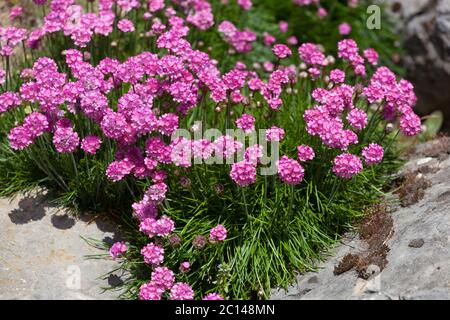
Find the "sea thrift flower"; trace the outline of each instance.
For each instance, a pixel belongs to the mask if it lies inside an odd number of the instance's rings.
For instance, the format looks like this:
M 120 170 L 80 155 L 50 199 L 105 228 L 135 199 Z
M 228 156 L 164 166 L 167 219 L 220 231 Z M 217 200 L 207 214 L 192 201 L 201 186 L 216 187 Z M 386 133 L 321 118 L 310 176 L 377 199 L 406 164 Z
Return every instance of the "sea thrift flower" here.
M 204 296 L 202 300 L 224 300 L 224 299 L 220 294 L 214 293 L 210 293 L 205 296 Z
M 114 259 L 115 259 L 124 253 L 128 250 L 128 248 L 124 242 L 117 242 L 113 244 L 109 251 L 110 256 Z
M 276 38 L 272 35 L 266 32 L 264 32 L 263 35 L 263 41 L 264 45 L 268 47 L 272 45 L 272 44 L 276 42 Z
M 193 300 L 194 296 L 194 292 L 192 288 L 186 283 L 181 283 L 179 282 L 174 284 L 170 291 L 170 300 Z
M 142 248 L 141 253 L 143 255 L 145 263 L 149 264 L 158 265 L 162 263 L 164 259 L 164 250 L 162 247 L 158 246 L 153 243 L 149 243 L 149 244 Z
M 160 286 L 152 282 L 149 283 L 141 285 L 139 295 L 139 299 L 142 300 L 161 300 L 161 298 L 165 290 Z
M 129 159 L 122 159 L 124 160 L 115 161 L 111 162 L 108 167 L 106 171 L 106 174 L 108 178 L 112 181 L 116 182 L 121 180 L 127 175 L 131 173 L 135 166 Z
M 22 102 L 19 95 L 17 93 L 11 92 L 5 92 L 0 94 L 0 113 L 3 113 L 8 111 L 20 105 Z
M 145 196 L 146 197 L 152 201 L 158 203 L 164 201 L 168 190 L 167 186 L 164 182 L 160 182 L 153 185 L 149 187 L 150 188 L 146 191 Z
M 313 65 L 324 66 L 327 64 L 325 55 L 322 53 L 317 45 L 310 43 L 304 43 L 298 48 L 298 52 L 300 56 L 300 57 L 306 64 Z
M 100 138 L 96 136 L 90 135 L 84 138 L 81 143 L 81 149 L 90 154 L 96 154 L 97 151 L 100 147 L 102 142 Z
M 170 136 L 171 135 L 178 129 L 179 124 L 179 120 L 178 116 L 172 113 L 167 113 L 160 117 L 158 121 L 158 127 L 160 132 L 164 135 Z
M 29 115 L 25 117 L 23 127 L 28 130 L 30 134 L 33 139 L 38 137 L 42 135 L 43 133 L 49 129 L 49 124 L 48 120 L 46 116 L 38 112 L 33 112 L 29 114 Z
M 189 271 L 191 266 L 189 262 L 187 261 L 185 261 L 181 263 L 179 268 L 180 272 L 185 273 Z
M 345 72 L 339 69 L 335 69 L 330 72 L 330 81 L 334 83 L 335 84 L 339 84 L 344 82 L 345 80 Z
M 297 147 L 299 161 L 302 162 L 313 160 L 315 156 L 315 154 L 314 149 L 309 146 L 305 145 L 301 145 Z
M 357 130 L 361 130 L 365 128 L 368 122 L 368 118 L 366 113 L 362 110 L 357 108 L 353 108 L 349 113 L 348 112 L 347 119 L 349 123 L 353 128 Z
M 288 27 L 289 27 L 288 23 L 284 21 L 280 21 L 278 27 L 279 25 L 279 29 L 281 33 L 286 33 L 288 31 Z
M 372 48 L 371 48 L 364 50 L 364 56 L 370 64 L 374 65 L 375 66 L 378 64 L 379 56 L 376 50 Z
M 286 40 L 289 45 L 296 46 L 298 44 L 298 40 L 297 37 L 293 36 L 291 36 L 286 39 L 288 40 Z
M 323 18 L 327 16 L 328 14 L 327 10 L 322 7 L 320 8 L 319 8 L 317 12 L 317 16 L 322 19 Z
M 234 137 L 228 136 L 221 136 L 214 141 L 214 145 L 215 155 L 219 157 L 229 158 L 232 156 L 244 146 L 238 141 L 236 141 Z M 248 124 L 249 123 L 244 121 L 244 123 Z
M 292 55 L 292 52 L 290 48 L 285 45 L 282 44 L 278 44 L 274 46 L 272 50 L 275 56 L 276 56 L 281 59 L 287 58 L 288 56 Z
M 16 7 L 11 8 L 10 13 L 10 18 L 11 20 L 15 20 L 18 17 L 22 16 L 23 12 L 23 8 L 19 6 L 14 6 Z
M 382 147 L 377 144 L 374 143 L 370 144 L 362 150 L 362 154 L 367 165 L 372 165 L 380 163 L 382 160 L 384 155 L 384 151 Z
M 250 133 L 254 131 L 255 129 L 255 118 L 251 115 L 247 114 L 243 114 L 240 118 L 236 120 L 236 126 L 240 129 L 241 129 L 246 133 Z
M 122 32 L 127 33 L 135 31 L 135 28 L 133 22 L 127 19 L 123 19 L 118 22 L 118 27 Z
M 169 269 L 166 267 L 158 267 L 156 268 L 155 268 L 151 275 L 151 283 L 152 283 L 164 289 L 170 289 L 173 285 L 175 281 L 175 276 L 173 272 Z
M 252 163 L 245 160 L 244 161 L 238 162 L 233 164 L 231 169 L 230 176 L 239 186 L 244 187 L 248 186 L 256 181 L 256 164 Z
M 57 151 L 61 153 L 70 153 L 75 152 L 80 142 L 78 134 L 74 131 L 72 127 L 67 127 L 57 127 L 53 137 L 53 143 Z
M 337 176 L 346 179 L 350 179 L 361 171 L 363 167 L 360 158 L 352 154 L 346 153 L 340 155 L 335 158 L 334 163 L 332 170 Z
M 33 140 L 30 131 L 22 126 L 18 126 L 10 130 L 8 137 L 9 143 L 12 149 L 17 150 L 22 150 L 27 147 L 33 143 Z
M 204 248 L 207 243 L 207 239 L 203 236 L 199 235 L 193 239 L 192 243 L 195 249 L 200 249 Z
M 5 84 L 6 78 L 6 71 L 4 69 L 0 68 L 0 86 L 4 84 Z
M 252 6 L 252 1 L 250 0 L 237 0 L 238 5 L 242 7 L 245 10 L 250 10 L 250 9 Z
M 343 23 L 339 25 L 339 33 L 344 36 L 348 35 L 348 33 L 349 35 L 352 29 L 351 25 L 347 23 Z
M 245 150 L 244 157 L 245 161 L 246 161 L 255 165 L 256 165 L 263 156 L 263 146 L 259 145 L 260 144 L 256 144 L 254 145 L 249 147 Z
M 295 185 L 299 184 L 303 180 L 304 174 L 304 168 L 296 161 L 287 157 L 288 156 L 283 156 L 277 163 L 278 173 L 282 181 L 286 183 L 291 185 Z
M 266 137 L 267 141 L 278 141 L 276 142 L 283 140 L 285 133 L 284 129 L 274 126 L 270 127 L 272 128 L 266 130 Z
M 220 224 L 215 227 L 211 229 L 210 234 L 210 241 L 213 242 L 217 242 L 225 240 L 227 237 L 227 231 L 223 225 Z
M 404 135 L 408 136 L 412 136 L 416 135 L 421 132 L 421 122 L 420 117 L 415 114 L 415 113 L 411 111 L 404 114 L 400 117 L 400 130 Z

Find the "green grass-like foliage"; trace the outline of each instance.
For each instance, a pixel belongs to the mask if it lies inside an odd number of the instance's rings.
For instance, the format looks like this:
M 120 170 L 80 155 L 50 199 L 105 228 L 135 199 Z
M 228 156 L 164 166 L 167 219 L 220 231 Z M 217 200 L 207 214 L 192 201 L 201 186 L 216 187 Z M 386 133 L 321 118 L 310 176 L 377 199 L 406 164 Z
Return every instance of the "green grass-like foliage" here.
M 360 141 L 381 143 L 385 148 L 385 159 L 381 165 L 367 168 L 349 182 L 336 178 L 330 171 L 332 160 L 340 153 L 323 147 L 319 140 L 308 135 L 304 129 L 303 112 L 312 106 L 310 94 L 314 87 L 325 87 L 324 83 L 301 80 L 292 88 L 292 93 L 283 93 L 283 111 L 274 115 L 252 105 L 252 114 L 266 120 L 257 123 L 258 127 L 265 128 L 275 124 L 286 129 L 286 137 L 281 146 L 281 153 L 295 157 L 297 144 L 309 144 L 316 150 L 316 159 L 305 165 L 306 176 L 300 185 L 294 187 L 284 184 L 275 176 L 259 177 L 256 183 L 246 188 L 238 188 L 229 177 L 230 165 L 196 165 L 189 169 L 167 167 L 169 192 L 160 212 L 169 215 L 176 223 L 176 233 L 182 240 L 180 246 L 172 247 L 165 241 L 165 260 L 168 267 L 177 271 L 180 262 L 189 261 L 193 267 L 190 272 L 178 276 L 178 281 L 186 281 L 194 287 L 198 297 L 213 291 L 231 299 L 269 298 L 271 287 L 286 286 L 292 282 L 297 272 L 312 270 L 315 263 L 363 213 L 366 206 L 379 202 L 390 174 L 399 167 L 393 141 L 397 135 L 385 133 L 380 117 L 375 115 L 367 128 L 359 134 Z M 83 211 L 91 211 L 106 215 L 119 224 L 130 247 L 121 267 L 129 273 L 123 298 L 136 298 L 139 286 L 149 280 L 151 268 L 142 261 L 140 249 L 149 242 L 148 237 L 138 231 L 138 224 L 131 214 L 131 203 L 140 200 L 150 181 L 128 178 L 116 183 L 109 182 L 105 175 L 106 166 L 114 159 L 115 144 L 104 137 L 101 150 L 93 157 L 80 151 L 72 154 L 61 154 L 55 151 L 50 135 L 46 134 L 38 139 L 36 143 L 20 153 L 12 151 L 7 142 L 7 133 L 16 122 L 20 123 L 33 106 L 28 106 L 0 116 L 0 196 L 6 196 L 42 185 L 50 189 L 53 202 Z M 322 5 L 328 9 L 330 15 L 322 21 L 318 21 L 315 9 L 293 6 L 291 1 L 262 0 L 254 2 L 254 9 L 245 13 L 235 5 L 223 6 L 212 0 L 216 23 L 226 19 L 234 22 L 239 29 L 250 28 L 261 36 L 266 30 L 282 41 L 287 37 L 279 33 L 276 22 L 281 19 L 290 22 L 290 34 L 296 34 L 300 42 L 314 42 L 322 44 L 330 53 L 335 52 L 337 41 L 343 38 L 337 32 L 338 23 L 346 21 L 352 23 L 353 29 L 351 36 L 363 47 L 374 47 L 380 52 L 383 62 L 388 62 L 395 49 L 396 37 L 386 27 L 381 31 L 370 31 L 365 28 L 365 5 L 352 9 L 347 7 L 345 1 L 321 1 Z M 91 63 L 95 65 L 107 55 L 121 60 L 146 50 L 157 51 L 154 41 L 136 36 L 149 26 L 135 19 L 137 31 L 127 38 L 115 32 L 108 38 L 95 36 L 87 48 L 91 55 Z M 257 42 L 252 53 L 229 55 L 227 45 L 214 29 L 203 32 L 192 29 L 189 39 L 195 49 L 212 48 L 209 55 L 218 60 L 221 71 L 229 70 L 239 60 L 249 64 L 274 59 L 270 49 Z M 7 62 L 17 66 L 8 83 L 9 89 L 17 90 L 20 84 L 18 73 L 21 68 L 30 67 L 37 56 L 49 56 L 59 63 L 60 71 L 67 71 L 61 51 L 75 46 L 61 34 L 55 34 L 48 38 L 40 51 L 26 51 L 23 59 Z M 226 122 L 224 112 L 216 114 L 212 100 L 205 100 L 205 106 L 193 110 L 180 126 L 185 128 L 196 120 L 202 120 L 207 127 L 219 127 Z M 209 230 L 219 223 L 227 226 L 229 237 L 223 242 L 199 250 L 192 246 L 192 239 L 199 235 L 208 236 Z M 72 117 L 75 128 L 82 138 L 86 133 L 102 136 L 98 127 L 87 118 Z M 129 89 L 124 87 L 114 91 L 110 98 L 111 107 L 117 105 L 117 98 Z M 183 188 L 177 179 L 181 176 L 187 176 L 192 184 Z M 358 155 L 362 147 L 357 145 L 349 150 Z M 110 46 L 113 39 L 118 42 L 118 46 Z M 298 64 L 297 57 L 290 62 Z M 358 106 L 367 109 L 367 104 Z

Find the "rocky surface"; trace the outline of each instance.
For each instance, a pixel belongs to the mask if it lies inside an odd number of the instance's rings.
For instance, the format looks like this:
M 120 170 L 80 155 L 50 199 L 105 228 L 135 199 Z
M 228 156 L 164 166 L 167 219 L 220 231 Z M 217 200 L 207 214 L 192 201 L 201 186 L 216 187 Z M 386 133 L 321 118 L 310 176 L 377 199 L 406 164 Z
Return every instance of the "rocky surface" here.
M 391 14 L 397 22 L 397 26 L 404 38 L 407 54 L 404 59 L 404 64 L 408 72 L 408 79 L 414 83 L 416 92 L 419 98 L 417 109 L 420 113 L 426 115 L 435 110 L 443 110 L 446 117 L 447 129 L 450 129 L 450 92 L 449 88 L 450 78 L 450 0 L 410 0 L 406 1 L 394 0 L 380 0 L 388 7 Z
M 90 245 L 80 237 L 111 241 L 118 236 L 112 226 L 99 220 L 91 221 L 93 217 L 84 217 L 83 221 L 74 219 L 66 212 L 54 207 L 49 206 L 44 195 L 34 193 L 20 196 L 13 199 L 0 199 L 0 299 L 113 299 L 118 296 L 118 292 L 110 290 L 103 292 L 103 288 L 116 284 L 117 277 L 112 276 L 104 280 L 98 278 L 118 267 L 116 263 L 109 259 L 85 259 L 89 255 L 105 254 L 105 252 Z
M 401 182 L 395 193 L 400 194 L 405 187 L 412 195 L 404 203 L 401 196 L 399 201 L 391 203 L 392 231 L 386 234 L 385 241 L 377 242 L 381 252 L 386 254 L 387 263 L 383 266 L 383 258 L 370 260 L 371 264 L 361 272 L 359 262 L 352 262 L 345 271 L 345 260 L 352 260 L 354 256 L 365 258 L 371 257 L 373 242 L 360 234 L 350 234 L 333 250 L 330 258 L 319 266 L 318 272 L 312 272 L 298 276 L 297 282 L 286 290 L 278 289 L 273 291 L 272 299 L 425 299 L 450 299 L 450 156 L 450 139 L 443 138 L 433 142 L 419 146 L 399 175 Z M 425 186 L 417 181 L 428 181 Z M 385 244 L 387 250 L 381 250 Z M 377 228 L 381 231 L 386 228 Z

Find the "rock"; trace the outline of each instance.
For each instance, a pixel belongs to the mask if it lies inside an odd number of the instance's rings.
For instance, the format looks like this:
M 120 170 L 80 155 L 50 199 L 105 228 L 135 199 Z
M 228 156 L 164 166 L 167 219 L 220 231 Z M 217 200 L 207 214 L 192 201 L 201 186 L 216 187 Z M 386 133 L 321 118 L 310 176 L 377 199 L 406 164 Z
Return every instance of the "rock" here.
M 424 244 L 425 243 L 423 239 L 413 239 L 415 240 L 411 240 L 408 246 L 412 248 L 421 248 Z
M 357 255 L 364 260 L 368 251 L 372 250 L 373 244 L 369 244 L 362 235 L 348 234 L 338 246 L 333 250 L 334 254 L 325 262 L 320 264 L 317 272 L 310 272 L 298 276 L 296 284 L 289 287 L 287 291 L 279 289 L 273 289 L 271 299 L 291 299 L 305 300 L 318 299 L 368 299 L 373 300 L 424 299 L 450 299 L 450 158 L 445 147 L 440 155 L 436 154 L 437 159 L 433 159 L 433 165 L 438 169 L 421 174 L 430 182 L 430 186 L 423 190 L 423 198 L 417 202 L 407 207 L 398 207 L 396 211 L 391 212 L 393 223 L 393 231 L 383 242 L 389 249 L 386 255 L 387 264 L 381 268 L 376 263 L 372 263 L 362 272 L 358 272 L 358 263 L 348 271 L 335 275 L 335 268 L 342 262 L 344 257 L 351 255 Z M 418 159 L 422 159 L 424 154 L 431 149 L 435 151 L 440 142 L 433 141 L 417 147 L 417 153 L 410 155 L 410 161 L 406 164 L 407 172 L 418 172 L 425 164 L 420 165 Z M 420 248 L 426 245 L 426 250 L 416 250 L 411 248 Z M 317 278 L 317 283 L 311 283 L 311 277 Z
M 407 70 L 407 78 L 414 84 L 416 93 L 418 97 L 417 111 L 425 116 L 435 110 L 443 110 L 446 120 L 446 129 L 450 128 L 450 90 L 448 90 L 450 81 L 450 0 L 410 0 L 406 1 L 394 0 L 382 0 L 381 2 L 387 5 L 390 13 L 396 21 L 398 30 L 403 36 L 407 53 L 403 63 Z
M 119 264 L 109 259 L 85 259 L 89 255 L 105 254 L 105 251 L 94 248 L 81 238 L 113 241 L 117 236 L 116 230 L 108 223 L 88 217 L 84 217 L 83 221 L 74 218 L 69 213 L 49 205 L 45 200 L 45 196 L 35 192 L 31 194 L 21 195 L 12 199 L 0 198 L 0 299 L 116 299 L 119 293 L 111 290 L 103 292 L 103 288 L 107 288 L 114 284 L 111 278 L 103 280 L 98 278 L 117 268 Z

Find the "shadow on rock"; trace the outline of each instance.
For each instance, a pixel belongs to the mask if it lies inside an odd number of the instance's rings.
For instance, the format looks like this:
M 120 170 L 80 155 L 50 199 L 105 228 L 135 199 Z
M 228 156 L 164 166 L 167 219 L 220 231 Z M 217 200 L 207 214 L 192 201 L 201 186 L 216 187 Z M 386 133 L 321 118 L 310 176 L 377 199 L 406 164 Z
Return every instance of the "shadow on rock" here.
M 69 216 L 68 214 L 58 215 L 54 214 L 56 215 L 52 215 L 51 220 L 52 225 L 55 227 L 55 228 L 64 230 L 72 228 L 75 224 L 76 223 L 75 219 Z
M 123 285 L 124 282 L 123 281 L 119 276 L 115 274 L 110 274 L 108 278 L 108 285 L 112 286 L 110 287 L 115 287 Z
M 46 210 L 44 205 L 45 201 L 45 195 L 38 194 L 36 195 L 27 195 L 18 202 L 18 208 L 12 210 L 8 215 L 11 221 L 15 224 L 25 224 L 34 221 L 38 221 L 44 218 L 46 213 Z

